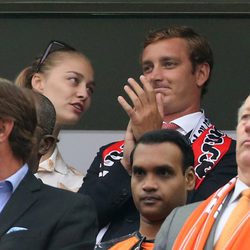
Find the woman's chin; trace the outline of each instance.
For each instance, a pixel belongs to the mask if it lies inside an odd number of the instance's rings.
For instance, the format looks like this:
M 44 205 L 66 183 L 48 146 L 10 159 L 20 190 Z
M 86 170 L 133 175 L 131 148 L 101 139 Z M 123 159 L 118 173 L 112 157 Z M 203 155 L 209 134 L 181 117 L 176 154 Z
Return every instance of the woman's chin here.
M 80 116 L 73 116 L 75 117 L 70 117 L 58 120 L 57 123 L 58 124 L 61 126 L 70 126 L 74 125 L 78 123 L 80 119 Z

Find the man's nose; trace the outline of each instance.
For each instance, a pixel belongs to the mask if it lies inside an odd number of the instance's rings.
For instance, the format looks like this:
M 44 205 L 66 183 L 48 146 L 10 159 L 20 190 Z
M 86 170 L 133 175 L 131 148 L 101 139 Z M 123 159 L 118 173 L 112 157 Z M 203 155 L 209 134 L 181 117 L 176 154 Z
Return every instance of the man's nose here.
M 250 133 L 250 114 L 247 120 L 246 119 L 245 127 L 246 131 Z
M 157 182 L 154 176 L 150 175 L 146 177 L 144 181 L 143 186 L 142 185 L 143 190 L 147 192 L 154 191 L 157 189 Z
M 157 87 L 157 83 L 161 82 L 163 79 L 163 69 L 162 69 L 159 67 L 155 67 L 152 71 L 148 76 L 149 80 L 153 87 Z

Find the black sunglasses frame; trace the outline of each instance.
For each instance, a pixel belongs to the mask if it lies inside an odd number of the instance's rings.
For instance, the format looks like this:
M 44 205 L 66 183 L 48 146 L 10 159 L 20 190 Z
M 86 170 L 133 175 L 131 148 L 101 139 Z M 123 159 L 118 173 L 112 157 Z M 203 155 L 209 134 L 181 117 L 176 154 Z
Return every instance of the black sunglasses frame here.
M 55 40 L 52 40 L 48 45 L 46 48 L 39 61 L 36 68 L 36 72 L 37 74 L 40 70 L 42 65 L 50 53 L 57 51 L 59 51 L 65 49 L 71 51 L 75 51 L 77 50 L 67 44 L 66 43 Z M 52 51 L 52 47 L 55 45 L 59 46 L 61 47 Z

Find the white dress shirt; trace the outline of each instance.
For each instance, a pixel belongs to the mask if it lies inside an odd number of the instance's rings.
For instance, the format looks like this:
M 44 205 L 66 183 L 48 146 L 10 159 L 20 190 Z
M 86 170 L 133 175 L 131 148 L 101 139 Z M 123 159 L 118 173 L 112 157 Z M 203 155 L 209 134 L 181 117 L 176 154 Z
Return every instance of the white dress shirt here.
M 231 213 L 236 206 L 239 200 L 241 192 L 249 188 L 248 186 L 238 179 L 237 179 L 236 183 L 235 188 L 231 197 L 227 205 L 227 206 L 223 212 L 217 225 L 216 231 L 215 232 L 214 243 L 215 245 L 220 236 L 224 226 L 228 219 Z
M 170 123 L 174 123 L 180 127 L 180 128 L 177 129 L 177 131 L 184 135 L 185 135 L 190 132 L 190 131 L 195 129 L 199 122 L 204 116 L 204 112 L 200 111 L 201 112 L 197 112 L 186 115 L 171 121 Z

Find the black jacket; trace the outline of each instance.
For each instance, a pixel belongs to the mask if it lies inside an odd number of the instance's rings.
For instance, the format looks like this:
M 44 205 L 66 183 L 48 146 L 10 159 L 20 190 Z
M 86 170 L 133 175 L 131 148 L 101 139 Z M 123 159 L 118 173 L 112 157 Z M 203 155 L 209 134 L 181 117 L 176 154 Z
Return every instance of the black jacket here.
M 39 180 L 29 171 L 14 192 L 9 200 L 0 214 L 0 250 L 16 249 L 21 250 L 46 250 L 52 249 L 82 250 L 91 250 L 94 248 L 97 231 L 97 220 L 94 205 L 90 198 L 82 195 L 52 187 L 44 184 Z
M 90 167 L 87 172 L 82 186 L 79 190 L 80 193 L 87 194 L 93 199 L 96 205 L 97 209 L 100 229 L 109 223 L 111 223 L 102 240 L 105 241 L 126 235 L 139 229 L 139 215 L 133 203 L 130 184 L 130 177 L 120 162 L 123 155 L 122 152 L 122 141 L 116 142 L 101 147 Z M 237 175 L 237 170 L 235 154 L 235 147 L 236 143 L 233 139 L 229 149 L 227 152 L 214 169 L 208 173 L 200 186 L 196 191 L 189 193 L 187 203 L 203 200 L 205 199 L 220 187 L 227 183 L 232 178 Z

